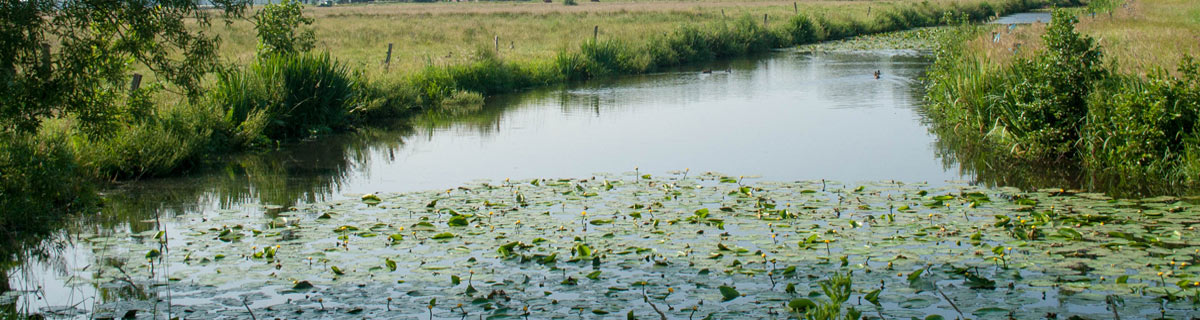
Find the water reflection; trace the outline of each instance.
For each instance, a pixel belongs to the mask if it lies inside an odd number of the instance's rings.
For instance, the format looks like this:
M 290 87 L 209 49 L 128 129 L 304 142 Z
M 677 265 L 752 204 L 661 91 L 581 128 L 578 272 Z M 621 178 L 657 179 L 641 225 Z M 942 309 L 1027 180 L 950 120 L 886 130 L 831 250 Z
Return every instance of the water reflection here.
M 921 98 L 919 78 L 930 59 L 916 52 L 880 51 L 873 52 L 805 54 L 786 52 L 683 70 L 550 88 L 493 98 L 481 109 L 465 114 L 430 114 L 397 128 L 370 129 L 292 146 L 284 150 L 238 156 L 185 177 L 132 182 L 108 190 L 101 214 L 83 216 L 67 233 L 136 234 L 170 227 L 176 216 L 201 217 L 225 214 L 266 214 L 298 204 L 340 198 L 351 194 L 451 188 L 467 181 L 587 176 L 599 172 L 621 173 L 635 169 L 655 174 L 684 169 L 762 176 L 770 180 L 828 179 L 848 182 L 889 180 L 942 182 L 961 178 L 957 167 L 940 147 L 917 111 Z M 26 263 L 19 268 L 32 275 L 10 280 L 12 284 L 36 282 L 43 284 L 48 294 L 40 301 L 36 295 L 22 295 L 16 306 L 37 308 L 77 304 L 79 299 L 60 299 L 69 295 L 49 290 L 73 290 L 97 297 L 101 303 L 163 294 L 159 291 L 99 287 L 87 271 L 91 248 L 68 241 L 56 263 Z

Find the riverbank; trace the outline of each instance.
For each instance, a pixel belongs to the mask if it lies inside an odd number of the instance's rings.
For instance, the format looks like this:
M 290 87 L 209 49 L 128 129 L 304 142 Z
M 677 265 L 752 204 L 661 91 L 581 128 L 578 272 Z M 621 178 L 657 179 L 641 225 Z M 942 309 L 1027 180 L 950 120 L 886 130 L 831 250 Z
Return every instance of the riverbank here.
M 948 38 L 931 70 L 927 98 L 936 131 L 957 141 L 957 155 L 986 159 L 959 160 L 966 164 L 1016 163 L 1018 167 L 1077 167 L 1082 173 L 1079 183 L 1088 189 L 1127 194 L 1187 194 L 1200 183 L 1200 151 L 1195 147 L 1200 139 L 1197 124 L 1200 119 L 1200 75 L 1196 62 L 1187 55 L 1200 51 L 1193 39 L 1200 36 L 1200 22 L 1186 13 L 1200 11 L 1200 5 L 1184 1 L 1164 0 L 1143 0 L 1056 11 L 1052 23 L 1013 28 L 1006 26 L 977 29 Z

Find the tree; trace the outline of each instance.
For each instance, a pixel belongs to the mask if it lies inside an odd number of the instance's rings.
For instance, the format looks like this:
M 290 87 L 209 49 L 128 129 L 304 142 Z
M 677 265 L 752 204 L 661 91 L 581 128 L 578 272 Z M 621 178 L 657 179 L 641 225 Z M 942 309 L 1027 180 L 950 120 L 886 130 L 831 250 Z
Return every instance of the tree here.
M 80 127 L 90 132 L 101 132 L 118 120 L 146 111 L 147 95 L 130 92 L 129 80 L 133 66 L 143 66 L 190 98 L 199 98 L 201 78 L 216 67 L 218 38 L 204 33 L 214 15 L 221 14 L 227 23 L 244 13 L 249 0 L 29 0 L 0 0 L 0 98 L 0 132 L 34 133 L 43 119 L 72 116 Z
M 253 17 L 259 39 L 258 50 L 260 54 L 267 54 L 308 52 L 315 46 L 315 35 L 311 29 L 298 30 L 301 26 L 310 25 L 314 19 L 303 16 L 303 6 L 299 0 L 282 0 L 279 4 L 268 4 Z

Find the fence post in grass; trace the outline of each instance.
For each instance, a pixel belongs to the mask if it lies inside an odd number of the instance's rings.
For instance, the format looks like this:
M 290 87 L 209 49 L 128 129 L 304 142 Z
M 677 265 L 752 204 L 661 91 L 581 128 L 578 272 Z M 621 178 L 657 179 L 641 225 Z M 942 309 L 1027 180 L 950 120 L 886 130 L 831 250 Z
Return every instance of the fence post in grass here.
M 593 36 L 593 42 L 599 41 L 598 40 L 598 25 L 596 25 L 595 27 L 594 25 Z
M 764 28 L 767 27 L 768 23 L 768 14 L 764 14 L 763 21 L 763 26 Z
M 723 19 L 726 18 L 725 11 L 724 9 L 721 9 L 721 14 Z
M 797 16 L 798 14 L 798 5 L 795 1 L 793 4 L 794 8 L 794 12 Z
M 51 61 L 50 48 L 50 44 L 44 42 L 41 47 L 41 55 L 43 72 L 48 73 L 51 69 Z
M 389 43 L 388 46 L 387 52 L 384 63 L 385 65 L 385 70 L 389 69 L 390 67 L 390 60 L 392 55 L 393 49 L 393 43 Z
M 499 42 L 499 38 L 497 34 L 494 38 L 495 50 L 497 54 L 498 56 L 500 52 Z
M 132 77 L 130 90 L 131 94 L 139 89 L 141 80 L 142 80 L 142 75 L 138 74 L 139 73 L 134 73 Z
M 868 6 L 868 10 L 867 15 L 870 16 L 871 14 L 871 8 L 872 7 Z

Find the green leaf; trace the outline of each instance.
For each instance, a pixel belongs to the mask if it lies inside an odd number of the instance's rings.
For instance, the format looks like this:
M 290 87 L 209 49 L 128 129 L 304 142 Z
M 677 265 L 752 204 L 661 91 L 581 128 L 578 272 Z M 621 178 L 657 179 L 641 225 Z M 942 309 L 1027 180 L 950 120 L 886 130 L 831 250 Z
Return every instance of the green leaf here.
M 881 293 L 881 289 L 877 289 L 875 290 L 870 292 L 864 296 L 864 299 L 873 304 L 877 306 L 881 306 L 880 302 L 879 301 L 879 294 Z
M 385 258 L 385 266 L 391 271 L 396 271 L 397 269 L 397 263 L 389 258 Z
M 788 302 L 788 308 L 795 312 L 804 312 L 804 311 L 812 308 L 816 308 L 816 304 L 809 299 L 801 298 L 796 298 Z
M 593 280 L 598 280 L 599 277 L 601 273 L 601 271 L 596 270 L 598 271 L 594 271 L 586 275 L 586 278 Z
M 451 275 L 451 283 L 456 286 L 460 284 L 461 283 L 461 279 L 459 276 L 455 275 Z
M 344 275 L 344 271 L 338 267 L 336 266 L 331 266 L 330 268 L 333 273 L 337 275 Z
M 458 215 L 451 217 L 447 223 L 449 226 L 456 227 L 467 226 L 469 223 L 465 215 Z
M 432 239 L 438 240 L 445 239 L 454 238 L 455 236 L 453 233 L 445 232 L 441 233 L 440 233 L 433 236 Z
M 921 274 L 922 274 L 925 269 L 918 269 L 907 276 L 907 280 L 911 283 L 910 284 L 914 282 L 919 279 Z
M 729 301 L 740 297 L 740 294 L 735 288 L 727 286 L 719 286 L 718 290 L 722 293 L 723 301 Z
M 575 246 L 574 249 L 575 254 L 580 257 L 590 257 L 592 254 L 592 249 L 588 246 L 586 244 L 580 243 Z
M 155 258 L 161 256 L 161 252 L 159 250 L 155 249 L 151 249 L 146 253 L 145 258 L 150 259 Z
M 305 290 L 310 289 L 314 287 L 309 281 L 299 281 L 294 284 L 294 285 L 292 289 L 295 290 Z

